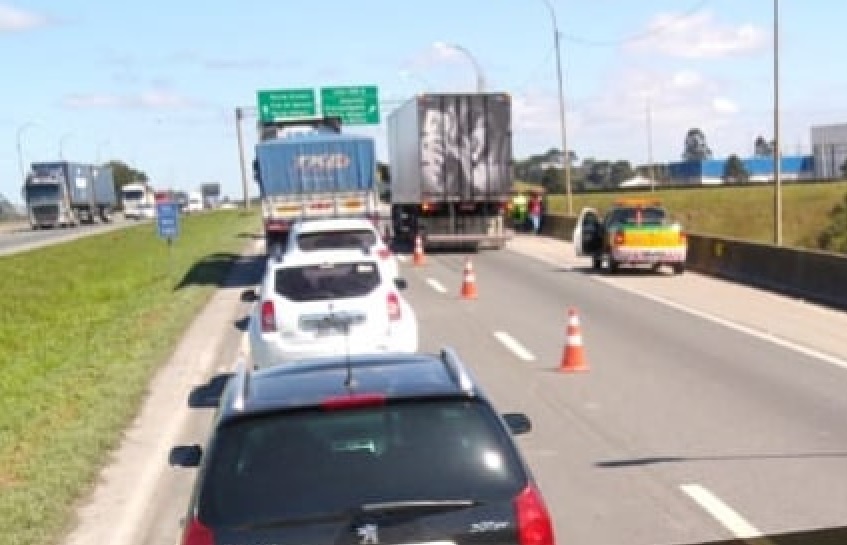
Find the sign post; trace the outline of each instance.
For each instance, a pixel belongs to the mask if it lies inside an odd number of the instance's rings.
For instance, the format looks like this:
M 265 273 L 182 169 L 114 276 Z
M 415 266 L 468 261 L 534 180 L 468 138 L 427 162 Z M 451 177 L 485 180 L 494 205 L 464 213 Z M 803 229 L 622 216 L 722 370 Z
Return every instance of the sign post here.
M 327 87 L 321 88 L 321 108 L 323 116 L 336 116 L 341 118 L 343 125 L 376 125 L 380 123 L 380 117 L 378 93 L 378 87 L 373 85 L 355 86 Z
M 172 248 L 173 240 L 179 236 L 179 205 L 175 202 L 168 201 L 156 203 L 157 232 L 159 237 L 167 240 L 168 248 L 168 276 L 170 279 L 172 266 Z
M 317 112 L 315 90 L 308 88 L 301 89 L 261 90 L 257 92 L 258 112 L 260 121 L 269 122 L 292 118 L 307 117 L 315 117 Z

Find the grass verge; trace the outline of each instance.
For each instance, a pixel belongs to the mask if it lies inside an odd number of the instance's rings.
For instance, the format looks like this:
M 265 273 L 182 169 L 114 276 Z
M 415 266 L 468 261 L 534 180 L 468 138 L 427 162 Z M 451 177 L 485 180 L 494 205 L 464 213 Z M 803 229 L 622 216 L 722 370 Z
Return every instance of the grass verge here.
M 31 545 L 55 542 L 67 527 L 75 501 L 87 490 L 138 409 L 152 375 L 174 347 L 186 327 L 223 281 L 248 240 L 245 235 L 259 231 L 258 214 L 230 210 L 183 217 L 180 236 L 170 248 L 155 235 L 155 225 L 145 224 L 0 258 L 0 396 L 0 545 Z
M 679 219 L 689 232 L 768 243 L 773 241 L 774 209 L 774 189 L 772 185 L 751 185 L 736 187 L 708 187 L 692 189 L 664 189 L 656 192 L 596 193 L 573 194 L 573 214 L 578 214 L 582 207 L 588 206 L 604 210 L 616 199 L 622 197 L 638 197 L 659 198 L 675 218 Z M 830 222 L 829 213 L 844 197 L 847 192 L 847 182 L 800 183 L 782 186 L 783 242 L 787 246 L 817 250 L 817 238 Z M 548 211 L 554 214 L 565 214 L 567 209 L 565 195 L 550 195 L 548 199 Z

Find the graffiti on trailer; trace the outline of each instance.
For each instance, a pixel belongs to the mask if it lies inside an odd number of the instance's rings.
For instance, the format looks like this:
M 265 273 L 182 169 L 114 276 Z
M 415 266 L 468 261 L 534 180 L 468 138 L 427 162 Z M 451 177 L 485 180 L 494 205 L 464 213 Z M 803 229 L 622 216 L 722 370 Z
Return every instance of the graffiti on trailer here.
M 296 168 L 300 171 L 317 171 L 340 170 L 348 168 L 351 162 L 350 158 L 346 154 L 340 153 L 328 153 L 330 154 L 298 155 L 295 159 Z

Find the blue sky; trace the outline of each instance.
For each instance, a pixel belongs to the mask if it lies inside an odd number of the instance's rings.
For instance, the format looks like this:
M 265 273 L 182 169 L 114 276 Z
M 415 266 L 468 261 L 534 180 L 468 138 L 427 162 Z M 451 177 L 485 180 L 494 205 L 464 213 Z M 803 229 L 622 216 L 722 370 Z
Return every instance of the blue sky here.
M 379 85 L 383 117 L 400 101 L 420 91 L 473 91 L 476 73 L 467 57 L 435 42 L 458 44 L 472 53 L 483 70 L 488 89 L 512 93 L 514 154 L 519 158 L 561 145 L 551 22 L 544 0 L 429 0 L 423 4 L 393 0 L 323 0 L 317 3 L 287 0 L 96 2 L 92 0 L 0 0 L 0 64 L 3 68 L 0 115 L 0 194 L 20 202 L 19 141 L 24 163 L 59 158 L 84 162 L 117 158 L 147 172 L 155 186 L 189 190 L 209 182 L 221 182 L 224 195 L 242 196 L 233 111 L 236 106 L 255 107 L 256 90 L 367 84 Z M 687 129 L 702 127 L 716 156 L 750 153 L 756 135 L 773 136 L 773 0 L 552 0 L 562 34 L 568 145 L 580 158 L 627 159 L 638 165 L 648 160 L 648 141 L 655 161 L 677 160 Z M 843 23 L 847 18 L 847 2 L 780 1 L 782 141 L 785 153 L 808 152 L 809 126 L 847 121 L 847 74 L 842 67 Z M 375 136 L 379 157 L 385 159 L 385 127 L 361 127 L 346 130 Z M 252 117 L 245 128 L 247 154 L 256 138 Z M 648 103 L 652 128 L 648 135 Z

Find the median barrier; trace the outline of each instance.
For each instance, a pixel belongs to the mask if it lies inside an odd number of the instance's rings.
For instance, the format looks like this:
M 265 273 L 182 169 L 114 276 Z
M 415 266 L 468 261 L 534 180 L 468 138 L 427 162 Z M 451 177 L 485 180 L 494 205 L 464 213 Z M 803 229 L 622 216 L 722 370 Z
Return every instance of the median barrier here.
M 829 252 L 808 250 L 706 235 L 689 233 L 686 266 L 689 270 L 799 298 L 841 309 L 847 310 L 847 255 Z M 542 224 L 542 234 L 570 242 L 576 218 L 558 215 L 545 215 Z

